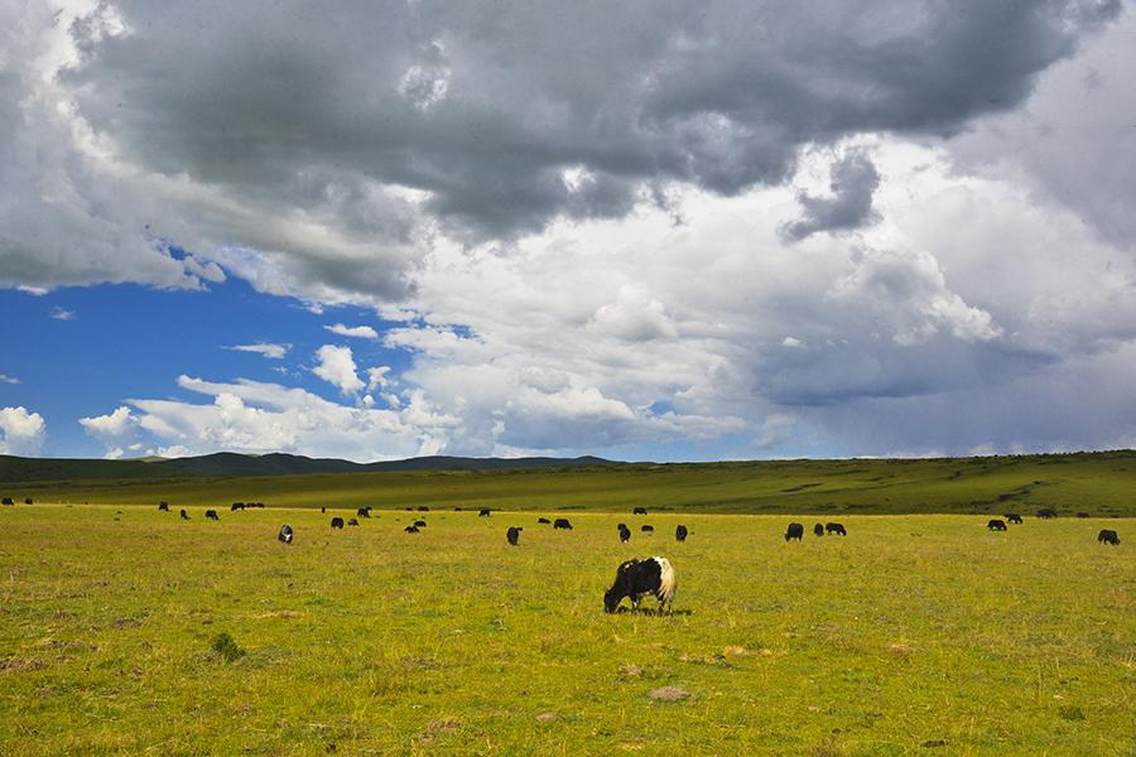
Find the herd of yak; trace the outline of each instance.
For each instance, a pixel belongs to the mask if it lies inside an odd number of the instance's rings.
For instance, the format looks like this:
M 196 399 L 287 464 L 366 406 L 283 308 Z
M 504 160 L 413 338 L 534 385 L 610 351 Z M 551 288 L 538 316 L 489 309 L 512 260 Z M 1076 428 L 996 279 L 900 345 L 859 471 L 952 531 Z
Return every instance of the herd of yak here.
M 675 569 L 665 557 L 656 556 L 625 561 L 618 567 L 615 580 L 604 596 L 605 612 L 616 612 L 623 598 L 630 599 L 633 611 L 637 610 L 641 597 L 648 595 L 655 596 L 659 603 L 660 612 L 672 601 L 677 587 Z M 359 518 L 370 518 L 372 507 L 358 507 L 355 516 L 346 521 L 340 516 L 332 517 L 330 523 L 332 530 L 359 525 Z M 1024 521 L 1019 513 L 1008 513 L 1001 519 L 989 519 L 986 528 L 991 531 L 1008 531 L 1008 524 L 1020 524 Z M 831 535 L 848 536 L 843 524 L 835 522 L 823 524 L 817 522 L 812 529 L 816 537 Z M 805 526 L 799 522 L 790 522 L 784 535 L 785 541 L 803 541 Z M 537 524 L 551 525 L 554 530 L 572 530 L 572 523 L 566 518 L 549 519 L 541 516 Z M 1117 530 L 1101 529 L 1097 537 L 1098 543 L 1118 546 L 1120 542 Z M 511 526 L 506 531 L 507 544 L 518 546 L 523 527 Z M 277 539 L 286 544 L 292 544 L 294 537 L 294 528 L 286 524 L 280 528 Z M 252 508 L 264 508 L 263 502 L 234 502 L 229 509 L 233 512 Z M 620 522 L 616 529 L 621 543 L 627 543 L 633 534 L 627 524 Z M 403 529 L 408 533 L 418 533 L 427 526 L 426 520 L 419 519 Z M 691 533 L 684 524 L 675 527 L 675 540 L 683 543 Z M 1037 517 L 1044 519 L 1058 517 L 1053 509 L 1043 509 L 1036 512 Z M 210 520 L 220 520 L 216 509 L 207 509 L 204 516 Z M 635 507 L 632 515 L 648 515 L 645 507 Z M 158 504 L 159 511 L 170 512 L 170 505 L 164 501 Z M 0 501 L 3 506 L 12 506 L 15 502 L 9 497 L 3 497 Z M 649 523 L 640 526 L 641 532 L 650 533 L 655 530 Z M 479 517 L 491 517 L 490 509 L 479 509 Z M 191 519 L 186 509 L 180 509 L 180 519 Z M 429 506 L 418 506 L 417 512 L 429 512 Z M 1088 518 L 1088 513 L 1078 512 L 1077 517 Z M 34 502 L 29 498 L 23 501 L 29 505 Z M 416 511 L 408 506 L 407 511 Z

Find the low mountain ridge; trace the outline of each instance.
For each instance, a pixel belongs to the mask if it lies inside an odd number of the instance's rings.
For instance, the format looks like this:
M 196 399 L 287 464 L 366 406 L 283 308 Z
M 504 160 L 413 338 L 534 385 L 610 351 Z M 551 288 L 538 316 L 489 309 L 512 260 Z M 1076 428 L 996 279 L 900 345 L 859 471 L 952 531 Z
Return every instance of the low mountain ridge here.
M 591 456 L 572 458 L 538 457 L 508 458 L 481 458 L 446 456 L 432 456 L 366 463 L 328 458 L 313 458 L 283 453 L 256 455 L 221 452 L 202 456 L 166 459 L 146 458 L 123 460 L 29 458 L 0 455 L 0 482 L 112 479 L 148 480 L 161 478 L 242 477 L 400 471 L 452 470 L 457 471 L 522 470 L 624 465 L 624 463 Z

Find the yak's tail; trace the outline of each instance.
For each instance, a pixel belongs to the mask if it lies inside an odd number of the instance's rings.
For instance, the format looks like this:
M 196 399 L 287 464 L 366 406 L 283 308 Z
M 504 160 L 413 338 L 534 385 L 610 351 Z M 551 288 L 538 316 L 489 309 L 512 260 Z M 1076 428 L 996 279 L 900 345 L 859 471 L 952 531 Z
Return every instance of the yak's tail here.
M 671 563 L 664 557 L 657 556 L 653 559 L 660 564 L 660 583 L 657 596 L 660 602 L 665 604 L 671 602 L 677 589 L 677 579 L 675 571 Z

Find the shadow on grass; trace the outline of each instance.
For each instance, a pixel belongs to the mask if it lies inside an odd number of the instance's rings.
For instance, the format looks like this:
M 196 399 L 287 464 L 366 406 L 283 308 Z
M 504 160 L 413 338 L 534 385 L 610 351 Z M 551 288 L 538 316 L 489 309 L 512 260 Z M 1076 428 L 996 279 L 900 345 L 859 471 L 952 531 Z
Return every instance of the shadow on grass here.
M 619 606 L 613 614 L 618 615 L 627 614 L 667 617 L 665 616 L 690 616 L 694 614 L 691 609 L 673 610 L 669 609 L 665 610 L 642 608 L 638 610 L 633 610 L 629 607 Z

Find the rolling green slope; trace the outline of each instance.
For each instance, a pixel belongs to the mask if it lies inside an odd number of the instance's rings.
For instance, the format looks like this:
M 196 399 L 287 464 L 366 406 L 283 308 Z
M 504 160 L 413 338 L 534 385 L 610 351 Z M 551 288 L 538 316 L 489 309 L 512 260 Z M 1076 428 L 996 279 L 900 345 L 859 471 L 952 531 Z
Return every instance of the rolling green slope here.
M 0 495 L 49 501 L 150 505 L 162 499 L 179 506 L 224 505 L 235 500 L 256 500 L 279 506 L 347 508 L 367 504 L 380 508 L 416 506 L 567 510 L 623 510 L 639 504 L 658 510 L 748 513 L 999 513 L 1051 507 L 1066 515 L 1083 510 L 1099 516 L 1136 515 L 1136 452 L 1119 451 L 1106 453 L 921 460 L 762 461 L 701 464 L 630 464 L 530 470 L 398 471 L 304 475 L 81 480 L 4 483 Z

